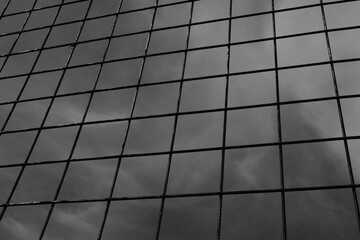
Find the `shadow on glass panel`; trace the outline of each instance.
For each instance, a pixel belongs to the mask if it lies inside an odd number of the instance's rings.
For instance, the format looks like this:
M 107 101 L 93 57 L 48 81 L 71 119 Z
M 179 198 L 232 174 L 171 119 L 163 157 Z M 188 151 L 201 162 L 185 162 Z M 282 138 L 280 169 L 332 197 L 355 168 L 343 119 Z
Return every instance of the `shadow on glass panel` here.
M 93 20 L 89 20 L 85 22 L 81 35 L 79 39 L 81 41 L 90 40 L 88 39 L 104 38 L 110 36 L 110 35 L 115 18 L 114 16 L 110 17 L 107 17 Z M 109 40 L 106 40 L 106 45 L 108 41 Z
M 38 60 L 35 67 L 35 71 L 39 71 L 48 70 L 65 67 L 68 61 L 71 52 L 71 48 L 69 47 L 60 47 L 62 48 L 57 48 L 45 50 L 42 51 Z
M 324 6 L 325 10 L 326 18 L 328 26 L 329 29 L 334 28 L 353 26 L 359 25 L 358 17 L 359 13 L 358 10 L 360 6 L 360 2 L 356 1 L 343 1 L 343 3 Z M 327 0 L 326 2 L 330 1 L 331 0 Z
M 100 66 L 99 65 L 95 65 L 93 66 L 82 67 L 80 68 L 68 69 L 65 74 L 62 81 L 61 85 L 59 89 L 59 94 L 74 93 L 79 92 L 88 91 L 93 89 Z
M 179 4 L 171 6 L 166 7 L 158 8 L 155 20 L 154 27 L 155 29 L 173 26 L 176 26 L 189 23 L 190 13 L 190 7 L 191 7 L 190 3 L 186 3 L 184 4 Z
M 40 127 L 41 124 L 45 116 L 45 114 L 50 102 L 50 100 L 42 100 L 40 101 L 35 101 L 25 102 L 17 104 L 17 105 L 11 117 L 6 128 L 6 130 L 10 130 L 30 128 L 35 128 Z M 26 119 L 26 121 L 23 120 Z
M 62 72 L 60 71 L 55 71 L 57 72 L 53 72 L 45 73 L 41 74 L 31 75 L 24 90 L 24 91 L 21 96 L 21 99 L 29 99 L 43 97 L 48 97 L 54 95 L 54 93 L 60 79 Z M 0 83 L 1 85 L 1 80 Z
M 56 98 L 53 103 L 45 123 L 45 126 L 61 125 L 64 124 L 78 123 L 82 121 L 85 110 L 89 100 L 89 94 L 82 94 L 73 96 Z
M 287 66 L 304 64 L 308 64 L 318 62 L 328 61 L 329 59 L 326 44 L 326 39 L 324 34 L 315 34 L 311 35 L 298 37 L 282 39 L 278 40 L 277 48 L 278 50 L 278 59 L 279 67 Z
M 20 12 L 31 9 L 35 1 L 33 0 L 29 0 L 31 1 L 24 2 L 20 0 L 12 0 L 9 5 L 8 9 L 7 9 L 6 13 L 13 13 Z
M 5 239 L 11 240 L 22 239 L 35 239 L 39 238 L 42 227 L 45 221 L 49 206 L 47 205 L 36 205 L 34 206 L 21 206 L 11 207 L 7 208 L 6 212 L 2 220 L 0 227 L 0 235 Z
M 124 1 L 123 6 L 122 4 L 121 12 L 133 10 L 145 8 L 149 7 L 153 7 L 155 4 L 155 0 L 132 0 L 130 1 Z
M 151 23 L 154 11 L 153 9 L 149 10 L 139 11 L 121 14 L 118 15 L 118 18 L 114 32 L 114 35 L 119 35 L 132 33 L 146 31 L 150 30 Z M 131 2 L 129 1 L 123 1 L 122 10 L 125 3 L 126 5 L 126 2 Z
M 207 24 L 195 25 L 191 27 L 189 47 L 192 48 L 208 46 L 215 45 L 225 44 L 228 43 L 228 21 L 218 21 L 220 22 L 209 23 Z
M 229 16 L 229 10 L 230 6 L 229 5 L 230 1 L 228 0 L 221 1 L 221 2 L 217 0 L 208 0 L 206 1 L 199 1 L 195 2 L 194 9 L 194 11 L 193 22 L 197 22 L 210 20 L 222 18 L 225 18 Z
M 15 41 L 17 37 L 17 35 L 7 35 L 9 36 L 4 36 L 0 37 L 0 55 L 7 54 L 8 54 Z M 2 65 L 1 63 L 0 67 Z
M 352 140 L 348 141 L 350 156 L 353 174 L 354 176 L 355 183 L 360 183 L 360 150 L 359 145 L 360 147 L 360 141 L 358 140 Z
M 200 77 L 221 74 L 226 73 L 227 53 L 227 48 L 214 48 L 210 49 L 196 51 L 192 51 L 188 53 L 186 65 L 186 71 L 185 78 Z
M 166 199 L 159 240 L 169 240 L 192 239 L 203 239 L 216 240 L 216 230 L 218 214 L 218 197 L 187 197 L 185 198 L 176 198 Z
M 279 75 L 280 99 L 283 101 L 288 101 L 315 98 L 330 97 L 335 95 L 334 85 L 332 78 L 330 65 L 321 65 L 323 66 L 318 66 L 302 68 L 298 68 L 279 71 Z
M 25 30 L 30 29 L 42 27 L 50 25 L 53 21 L 58 10 L 58 8 L 48 8 L 50 9 L 46 9 L 38 11 L 31 13 L 31 16 L 27 24 Z
M 71 149 L 75 140 L 75 137 L 79 127 L 66 127 L 68 128 L 44 129 L 42 130 L 30 157 L 30 162 L 54 161 L 61 160 L 67 160 L 70 155 Z
M 342 95 L 359 94 L 360 90 L 360 82 L 358 81 L 358 77 L 360 74 L 360 63 L 358 62 L 346 62 L 348 63 L 343 63 L 335 64 L 335 69 L 339 90 L 339 94 Z
M 181 79 L 184 59 L 184 53 L 179 53 L 177 54 L 169 54 L 158 56 L 146 58 L 146 60 L 143 72 L 142 81 L 140 82 L 145 83 L 159 82 L 177 80 Z
M 38 0 L 36 4 L 36 8 L 44 7 L 48 6 L 52 6 L 58 4 L 62 3 L 61 2 L 61 0 Z
M 236 145 L 259 144 L 259 143 L 278 142 L 276 107 L 263 107 L 261 108 L 256 108 L 244 109 L 236 110 L 228 112 L 226 144 L 229 146 Z
M 217 147 L 221 146 L 222 140 L 223 116 L 224 112 L 217 112 L 213 113 L 208 113 L 192 115 L 187 115 L 179 116 L 177 127 L 175 140 L 175 144 L 174 148 L 177 150 L 182 149 L 191 149 L 202 148 Z
M 26 167 L 25 171 L 24 171 L 15 191 L 11 201 L 14 202 L 24 202 L 41 201 L 52 200 L 55 195 L 59 181 L 60 181 L 62 172 L 66 164 L 43 164 L 45 165 L 30 166 Z
M 0 168 L 0 203 L 4 203 L 7 201 L 15 182 L 18 175 L 20 171 L 20 168 L 18 167 L 14 167 L 10 168 Z
M 170 194 L 196 193 L 203 192 L 214 192 L 219 191 L 220 185 L 221 154 L 221 152 L 210 151 L 208 152 L 199 152 L 193 153 L 177 154 L 173 155 L 171 166 L 168 186 L 167 193 Z
M 347 99 L 342 99 L 341 102 L 343 116 L 344 120 L 345 128 L 347 136 L 359 136 L 360 134 L 360 128 L 359 124 L 360 118 L 360 98 L 349 98 Z
M 24 13 L 26 14 L 21 14 L 5 17 L 0 21 L 0 32 L 3 34 L 20 31 L 26 18 L 28 14 Z
M 344 143 L 342 142 L 326 142 L 322 143 L 313 143 L 289 145 L 283 146 L 284 171 L 285 179 L 285 187 L 306 187 L 349 184 L 350 180 L 345 152 Z
M 51 32 L 45 46 L 47 47 L 49 46 L 53 46 L 72 43 L 76 40 L 76 35 L 77 37 L 81 24 L 82 23 L 72 23 L 74 24 L 69 24 L 57 26 L 54 27 Z
M 35 136 L 35 131 L 30 131 L 32 132 L 27 132 L 7 134 L 3 134 L 0 138 L 0 165 L 22 163 L 24 162 L 33 143 Z
M 307 32 L 316 31 L 320 31 L 324 29 L 322 15 L 320 7 L 313 7 L 311 8 L 306 8 L 293 11 L 287 11 L 276 13 L 276 25 L 277 35 L 280 36 L 300 33 Z M 320 1 L 313 0 L 312 1 L 319 3 Z M 304 5 L 304 2 L 302 0 L 301 5 Z
M 173 125 L 174 117 L 163 117 L 161 118 L 153 118 L 149 119 L 135 120 L 131 121 L 131 124 L 126 144 L 125 151 L 126 154 L 139 153 L 143 153 L 163 151 L 170 151 L 170 146 L 171 138 L 173 130 Z
M 108 53 L 106 57 L 106 60 L 111 60 L 136 57 L 144 55 L 148 36 L 146 35 L 148 34 L 136 34 L 138 35 L 133 35 L 116 38 L 112 38 L 109 48 Z
M 320 138 L 333 137 L 341 137 L 341 129 L 339 116 L 336 101 L 322 101 L 320 102 L 315 102 L 296 104 L 285 105 L 281 106 L 282 135 L 284 141 L 288 141 Z
M 326 239 L 330 240 L 345 239 L 359 239 L 359 234 L 357 226 L 353 196 L 350 189 L 342 189 L 338 190 L 329 190 L 302 192 L 292 192 L 286 194 L 286 207 L 288 240 L 307 239 Z
M 81 44 L 80 44 L 76 46 L 69 65 L 72 66 L 81 65 L 103 61 L 103 59 L 108 42 L 108 40 L 105 40 L 101 41 L 97 41 Z
M 166 52 L 184 50 L 186 47 L 187 32 L 187 28 L 175 28 L 177 29 L 173 29 L 158 31 L 156 31 L 152 33 L 151 39 L 149 47 L 149 54 L 157 53 L 162 52 Z M 163 40 L 166 39 L 166 41 Z
M 176 112 L 177 101 L 179 92 L 179 83 L 174 83 L 170 84 L 165 84 L 152 86 L 148 86 L 139 88 L 138 96 L 134 112 L 134 116 L 144 116 L 158 114 L 163 114 L 172 113 Z
M 26 77 L 17 77 L 19 78 L 14 78 L 4 79 L 0 80 L 0 101 L 3 102 L 13 101 L 17 99 L 19 95 L 20 91 L 23 86 L 26 79 Z
M 103 16 L 104 15 L 116 13 L 117 10 L 119 5 L 120 1 L 112 0 L 104 0 L 100 1 L 94 1 L 91 8 L 89 13 L 89 17 Z
M 258 70 L 263 69 L 270 69 L 275 67 L 274 60 L 274 49 L 272 41 L 263 41 L 254 43 L 237 45 L 231 46 L 230 72 L 242 72 Z M 227 61 L 223 60 L 224 64 Z
M 272 6 L 271 5 L 271 1 L 265 0 L 236 0 L 238 1 L 233 1 L 233 16 L 245 15 L 250 14 L 268 11 L 270 11 Z M 275 1 L 276 4 L 279 1 Z
M 272 147 L 264 147 L 250 148 L 230 150 L 226 151 L 225 159 L 224 188 L 227 191 L 252 190 L 257 190 L 273 188 L 280 188 L 280 173 L 279 150 L 277 146 Z
M 31 52 L 33 53 L 29 53 L 18 55 L 14 55 L 9 57 L 3 69 L 0 74 L 0 78 L 1 77 L 16 75 L 25 74 L 29 73 L 31 69 L 35 62 L 36 58 L 38 54 L 37 52 Z
M 234 107 L 252 105 L 270 103 L 276 102 L 276 85 L 275 76 L 274 72 L 266 72 L 262 73 L 259 73 L 247 75 L 242 75 L 230 77 L 229 86 L 229 96 L 228 103 L 229 107 Z
M 344 59 L 359 58 L 360 56 L 360 51 L 356 48 L 354 48 L 360 40 L 360 33 L 359 29 L 355 29 L 357 30 L 352 30 L 335 32 L 329 33 L 330 40 L 331 42 L 331 47 L 334 61 L 335 60 Z
M 158 195 L 162 194 L 163 189 L 165 180 L 165 177 L 168 159 L 168 155 L 161 155 L 159 156 L 133 157 L 127 158 L 122 159 L 116 183 L 115 188 L 114 196 L 119 197 L 126 197 L 143 196 Z
M 134 59 L 136 60 L 123 61 L 108 63 L 104 65 L 97 85 L 97 89 L 109 88 L 125 86 L 132 85 L 137 85 L 142 59 Z
M 43 238 L 45 240 L 61 239 L 74 240 L 78 240 L 95 239 L 98 234 L 100 227 L 103 214 L 105 210 L 105 203 L 96 203 L 80 203 L 60 204 L 56 205 L 53 212 Z
M 114 176 L 116 167 L 116 159 L 108 159 L 104 160 L 94 160 L 90 161 L 74 162 L 70 163 L 67 173 L 58 198 L 63 200 L 72 199 L 78 200 L 80 199 L 84 199 L 105 198 L 109 196 L 110 190 Z
M 86 121 L 108 120 L 112 119 L 121 118 L 125 118 L 129 116 L 134 97 L 135 91 L 134 87 L 133 88 L 125 89 L 111 91 L 97 92 L 95 93 L 91 102 L 90 107 L 88 113 L 86 117 Z
M 121 153 L 121 150 L 127 125 L 127 122 L 117 122 L 115 123 L 107 123 L 101 124 L 85 125 L 82 130 L 75 150 L 74 157 L 75 158 L 98 157 L 106 155 L 116 155 Z
M 221 228 L 222 239 L 226 240 L 249 239 L 257 240 L 266 239 L 273 240 L 282 239 L 282 225 L 281 202 L 280 194 L 274 193 L 259 193 L 261 194 L 256 194 L 234 195 L 224 196 L 223 207 L 223 214 Z
M 56 23 L 70 22 L 71 21 L 82 20 L 85 16 L 86 11 L 89 5 L 89 2 L 85 1 L 86 2 L 80 2 L 72 4 L 64 5 L 61 9 L 60 13 L 56 21 Z
M 27 32 L 22 33 L 19 38 L 19 39 L 12 52 L 14 53 L 24 51 L 37 49 L 41 48 L 47 34 L 48 30 L 44 29 L 40 30 Z
M 180 110 L 181 112 L 190 111 L 203 110 L 210 109 L 223 108 L 225 104 L 225 96 L 226 78 L 210 78 L 198 81 L 190 81 L 184 82 L 183 87 L 181 101 Z
M 116 240 L 120 236 L 125 239 L 140 240 L 144 240 L 153 239 L 155 235 L 156 228 L 160 207 L 160 200 L 131 200 L 129 201 L 115 201 L 111 203 L 102 238 L 104 240 Z
M 272 28 L 272 14 L 265 14 L 267 15 L 262 15 L 250 17 L 234 19 L 232 20 L 231 37 L 231 43 L 246 41 L 273 37 Z M 243 2 L 241 1 L 236 1 L 237 2 Z M 250 0 L 245 0 L 248 2 Z

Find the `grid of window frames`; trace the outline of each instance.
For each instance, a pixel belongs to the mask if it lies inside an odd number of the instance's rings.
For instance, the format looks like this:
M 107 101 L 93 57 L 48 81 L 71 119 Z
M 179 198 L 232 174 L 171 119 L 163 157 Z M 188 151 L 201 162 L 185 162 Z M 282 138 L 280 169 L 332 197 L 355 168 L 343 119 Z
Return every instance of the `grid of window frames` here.
M 0 7 L 0 239 L 137 239 L 308 239 L 358 239 L 360 235 L 359 187 L 360 175 L 359 81 L 360 0 L 311 0 L 303 1 L 251 0 L 2 0 Z

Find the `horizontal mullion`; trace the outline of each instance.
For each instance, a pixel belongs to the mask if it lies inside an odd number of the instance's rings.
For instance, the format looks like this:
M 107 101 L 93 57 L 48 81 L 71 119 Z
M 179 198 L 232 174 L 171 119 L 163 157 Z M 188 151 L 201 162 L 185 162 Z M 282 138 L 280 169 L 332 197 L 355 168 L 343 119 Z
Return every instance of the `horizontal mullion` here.
M 74 20 L 45 26 L 32 28 L 30 29 L 26 29 L 22 31 L 16 31 L 3 34 L 0 34 L 0 38 L 12 35 L 15 35 L 27 32 L 35 31 L 53 27 L 56 27 L 66 25 L 83 22 L 100 19 L 102 18 L 111 17 L 119 15 L 130 14 L 128 13 L 139 12 L 149 10 L 157 8 L 167 7 L 175 5 L 184 4 L 195 1 L 202 1 L 200 0 L 185 0 L 185 1 L 170 3 L 161 5 L 142 8 L 124 11 L 117 13 L 111 13 L 98 16 L 90 17 L 83 19 Z M 85 1 L 89 1 L 87 0 L 82 0 Z
M 182 24 L 173 26 L 170 28 L 179 28 L 183 27 L 200 25 L 218 22 L 222 21 L 226 21 L 244 18 L 248 18 L 258 16 L 275 13 L 292 11 L 309 8 L 318 7 L 322 5 L 331 5 L 344 3 L 351 2 L 360 1 L 360 0 L 338 0 L 340 1 L 328 2 L 321 4 L 320 3 L 293 7 L 274 10 L 275 11 L 265 11 L 242 15 L 230 17 L 221 18 L 208 20 L 196 22 L 189 24 Z M 0 34 L 0 38 L 6 36 L 20 34 L 26 32 L 34 31 L 52 27 L 67 25 L 76 23 L 104 18 L 129 13 L 148 10 L 156 8 L 166 7 L 179 4 L 182 4 L 194 1 L 201 1 L 199 0 L 185 0 L 187 1 L 165 4 L 154 7 L 155 6 L 125 11 L 124 12 L 107 14 L 99 16 L 76 20 L 50 25 L 39 27 L 34 28 L 21 31 L 17 31 L 4 34 Z M 142 32 L 138 32 L 135 34 L 139 34 Z M 157 31 L 155 28 L 153 31 Z
M 268 107 L 273 107 L 279 105 L 291 105 L 305 103 L 312 103 L 316 102 L 329 101 L 339 99 L 359 98 L 360 94 L 353 94 L 349 95 L 335 96 L 316 98 L 312 98 L 295 100 L 278 102 L 272 102 L 232 107 L 224 108 L 217 108 L 200 110 L 180 112 L 173 112 L 158 114 L 131 117 L 121 118 L 108 119 L 104 120 L 98 120 L 82 122 L 64 124 L 60 125 L 55 125 L 45 126 L 40 128 L 38 127 L 21 129 L 11 130 L 5 130 L 0 133 L 0 135 L 6 134 L 10 134 L 35 131 L 44 130 L 74 127 L 80 126 L 101 124 L 122 122 L 127 121 L 140 120 L 160 118 L 169 117 L 201 114 L 219 112 L 228 111 L 232 111 L 248 109 L 252 109 Z
M 5 14 L 1 17 L 1 19 L 12 16 L 24 14 L 29 13 L 31 13 L 43 10 L 54 8 L 67 5 L 75 4 L 77 3 L 89 1 L 90 0 L 76 0 L 76 1 L 61 3 L 47 6 L 35 8 L 34 9 L 30 9 L 18 12 L 11 13 Z
M 155 195 L 135 196 L 113 197 L 109 198 L 93 198 L 74 200 L 67 200 L 45 201 L 23 202 L 15 202 L 6 204 L 0 204 L 0 207 L 11 207 L 22 206 L 41 205 L 60 204 L 83 203 L 97 202 L 120 201 L 147 200 L 153 199 L 166 199 L 177 198 L 198 197 L 217 196 L 224 195 L 222 196 L 235 195 L 258 194 L 289 192 L 319 191 L 342 189 L 355 189 L 360 187 L 360 184 L 342 184 L 340 185 L 328 185 L 318 186 L 300 187 L 278 188 L 257 189 L 249 190 L 228 191 L 204 192 L 189 193 L 177 194 Z
M 229 150 L 244 149 L 264 147 L 273 147 L 281 145 L 283 146 L 288 145 L 305 144 L 314 143 L 329 142 L 349 140 L 360 140 L 360 135 L 354 135 L 356 136 L 338 137 L 318 138 L 314 139 L 294 140 L 290 141 L 276 142 L 271 142 L 237 145 L 202 148 L 188 149 L 169 151 L 152 152 L 138 153 L 120 154 L 112 155 L 106 155 L 94 157 L 79 158 L 67 159 L 63 159 L 51 161 L 45 161 L 22 163 L 0 165 L 0 169 L 5 168 L 9 168 L 27 166 L 45 165 L 52 164 L 58 164 L 70 162 L 75 162 L 98 161 L 103 161 L 108 159 L 121 158 L 129 158 L 144 157 L 159 156 L 173 154 L 180 154 L 193 153 L 214 151 Z

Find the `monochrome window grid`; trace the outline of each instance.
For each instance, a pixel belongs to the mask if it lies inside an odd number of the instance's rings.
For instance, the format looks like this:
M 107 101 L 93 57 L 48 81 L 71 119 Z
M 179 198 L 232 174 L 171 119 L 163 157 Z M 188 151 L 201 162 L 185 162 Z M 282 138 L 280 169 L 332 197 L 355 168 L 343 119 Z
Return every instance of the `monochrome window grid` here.
M 360 95 L 360 47 L 360 0 L 354 0 L 256 0 L 30 0 L 3 0 L 0 6 L 0 238 L 9 239 L 203 239 L 358 239 L 360 235 L 360 210 L 359 206 L 360 182 L 360 117 L 359 113 Z

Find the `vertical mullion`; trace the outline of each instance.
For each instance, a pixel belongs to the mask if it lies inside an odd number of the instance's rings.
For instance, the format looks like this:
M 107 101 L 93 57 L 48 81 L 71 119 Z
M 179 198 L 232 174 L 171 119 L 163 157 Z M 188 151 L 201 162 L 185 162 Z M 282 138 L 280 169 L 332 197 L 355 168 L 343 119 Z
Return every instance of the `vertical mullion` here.
M 50 27 L 46 37 L 43 42 L 40 51 L 39 51 L 37 56 L 28 75 L 27 76 L 25 81 L 16 99 L 14 104 L 12 106 L 1 129 L 0 136 L 1 137 L 2 136 L 1 131 L 2 133 L 5 129 L 17 105 L 17 104 L 21 97 L 23 92 L 26 87 L 29 80 L 35 68 L 37 62 L 39 58 L 43 47 L 44 47 L 52 29 L 52 27 Z M 10 202 L 24 171 L 29 158 L 27 157 L 17 177 L 9 195 L 7 199 L 6 204 Z M 22 27 L 20 32 L 12 46 L 10 51 L 9 54 L 12 54 L 11 53 L 15 46 L 30 17 L 30 16 L 33 11 L 30 11 Z M 1 221 L 7 209 L 6 205 L 2 210 L 0 214 L 0 221 Z M 0 70 L 0 72 L 2 71 L 10 55 L 9 55 L 8 55 L 5 60 Z M 60 11 L 61 7 L 59 7 L 52 24 L 54 24 L 58 15 Z M 33 10 L 38 0 L 35 0 L 31 10 Z M 28 153 L 28 156 L 30 156 L 33 146 Z M 42 129 L 37 130 L 40 132 L 41 130 Z
M 194 2 L 191 2 L 191 6 L 190 13 L 188 29 L 186 43 L 184 55 L 184 59 L 183 63 L 181 76 L 178 96 L 175 115 L 170 147 L 168 162 L 166 171 L 166 175 L 163 190 L 157 225 L 155 239 L 158 240 L 160 236 L 160 232 L 161 228 L 163 215 L 168 184 L 169 179 L 172 160 L 174 148 L 176 132 L 177 128 L 178 121 L 182 94 L 183 85 L 185 77 L 186 66 L 190 39 L 191 29 L 191 25 L 193 17 L 194 7 Z
M 278 65 L 277 42 L 276 25 L 275 4 L 275 0 L 271 0 L 272 10 L 272 19 L 273 33 L 274 41 L 273 39 L 274 49 L 274 58 L 275 70 L 276 92 L 276 96 L 277 118 L 278 137 L 279 147 L 279 157 L 280 173 L 281 195 L 282 222 L 283 238 L 285 240 L 287 239 L 287 234 L 286 211 L 285 193 L 284 189 L 285 187 L 284 178 L 284 171 L 283 156 L 282 133 L 281 115 L 280 98 L 279 74 Z
M 104 214 L 99 232 L 97 239 L 100 240 L 102 237 L 109 211 L 111 203 L 111 199 L 114 193 L 118 175 L 119 175 L 120 166 L 122 161 L 122 156 L 124 153 L 130 129 L 131 123 L 134 113 L 135 107 L 137 102 L 139 90 L 143 75 L 146 60 L 149 47 L 154 26 L 159 0 L 155 0 L 154 11 L 151 22 L 150 29 L 148 33 L 148 37 L 145 46 L 144 54 L 142 60 L 140 69 L 138 79 L 134 96 L 130 112 L 128 123 L 123 142 L 121 149 L 120 157 L 118 159 L 112 184 L 108 200 L 106 200 L 106 205 Z
M 226 145 L 227 121 L 228 115 L 228 105 L 229 85 L 229 81 L 231 53 L 231 46 L 232 26 L 233 4 L 233 0 L 229 0 L 229 14 L 228 39 L 227 56 L 226 85 L 225 90 L 224 115 L 223 122 L 222 145 L 221 159 L 220 186 L 219 203 L 217 233 L 217 239 L 220 240 L 221 238 L 221 230 L 222 218 L 223 202 L 224 180 L 225 159 L 226 151 L 225 149 Z
M 30 11 L 29 11 L 25 20 L 20 30 L 17 34 L 17 36 L 11 47 L 9 51 L 7 55 L 6 53 L 5 59 L 0 68 L 0 73 L 2 72 L 16 45 L 28 22 L 33 11 L 32 11 L 35 7 L 38 0 L 35 0 Z M 1 19 L 7 9 L 8 8 L 11 1 L 12 0 L 9 0 L 6 6 L 1 14 L 0 19 Z M 3 125 L 2 130 L 5 128 Z M 6 125 L 6 121 L 4 125 Z
M 86 108 L 84 113 L 78 130 L 76 134 L 75 139 L 72 145 L 69 156 L 68 158 L 58 186 L 54 197 L 54 201 L 58 200 L 58 198 L 68 170 L 76 147 L 88 112 L 94 95 L 95 94 L 94 90 L 96 89 L 103 67 L 110 45 L 112 37 L 114 33 L 116 24 L 118 19 L 118 15 L 119 14 L 115 15 L 115 19 L 111 30 L 110 37 L 108 40 L 100 65 L 99 71 L 97 73 L 95 82 L 92 90 L 90 93 L 89 99 L 86 105 Z M 40 239 L 44 236 L 46 229 L 48 223 L 51 217 L 55 205 L 56 204 L 52 203 L 45 223 L 43 229 Z M 78 41 L 88 14 L 91 7 L 92 1 L 91 1 L 87 10 L 87 13 L 84 19 L 83 24 L 78 34 L 77 39 L 74 43 L 76 47 Z M 120 0 L 119 5 L 117 9 L 117 13 L 119 13 L 122 6 L 123 0 Z
M 334 65 L 333 60 L 331 45 L 328 30 L 326 17 L 323 0 L 320 0 L 320 4 L 322 15 L 323 25 L 325 32 L 326 41 L 328 54 L 329 59 L 334 89 L 335 94 L 336 98 L 337 106 L 341 127 L 342 134 L 346 157 L 349 174 L 355 209 L 358 229 L 360 234 L 360 215 L 359 204 L 356 190 L 353 170 L 352 166 L 347 138 L 343 113 L 341 104 L 339 96 L 339 91 L 338 87 L 336 74 Z
M 11 0 L 8 0 L 0 15 L 0 20 L 1 20 L 5 13 L 11 2 Z
M 38 0 L 35 0 L 32 6 L 31 11 L 29 11 L 25 20 L 19 32 L 8 53 L 5 58 L 4 62 L 3 62 L 1 67 L 0 68 L 0 73 L 2 72 L 10 56 L 18 41 L 28 22 L 33 11 L 32 11 L 35 7 Z M 2 19 L 2 18 L 5 13 L 5 12 L 9 6 L 11 2 L 11 0 L 9 0 L 7 3 L 0 16 L 0 19 Z
M 90 0 L 84 18 L 82 19 L 80 28 L 77 34 L 76 39 L 73 43 L 75 47 L 71 48 L 71 50 L 65 65 L 64 70 L 61 75 L 58 83 L 55 90 L 54 95 L 53 93 L 54 97 L 51 100 L 46 112 L 45 116 L 42 121 L 40 129 L 43 128 L 51 108 L 55 100 L 55 97 L 60 88 L 61 85 L 66 71 L 69 66 L 71 60 L 74 53 L 77 43 L 78 42 L 90 10 L 93 2 L 93 0 Z M 39 237 L 40 240 L 43 238 L 45 232 L 54 207 L 54 203 L 51 204 L 51 205 L 44 224 Z M 55 202 L 59 193 L 61 184 L 63 180 L 62 178 L 56 191 L 55 198 L 54 196 L 54 200 Z M 40 131 L 38 131 L 34 143 L 32 146 L 32 150 L 34 147 L 36 142 L 39 137 L 40 133 Z M 65 173 L 66 171 L 69 163 L 67 161 L 67 164 L 64 170 Z

